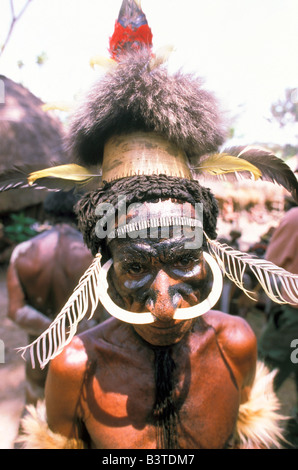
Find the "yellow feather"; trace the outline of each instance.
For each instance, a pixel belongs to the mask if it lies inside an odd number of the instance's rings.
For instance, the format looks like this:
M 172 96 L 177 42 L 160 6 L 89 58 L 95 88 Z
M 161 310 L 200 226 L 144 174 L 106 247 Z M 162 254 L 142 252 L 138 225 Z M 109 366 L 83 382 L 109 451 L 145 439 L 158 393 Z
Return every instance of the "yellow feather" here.
M 204 160 L 200 162 L 200 166 L 193 168 L 195 170 L 199 170 L 203 172 L 207 172 L 213 175 L 217 175 L 234 172 L 240 172 L 244 171 L 249 172 L 253 174 L 255 180 L 259 179 L 262 175 L 261 171 L 257 167 L 243 159 L 223 153 L 221 154 L 215 154 L 208 157 Z
M 157 67 L 167 62 L 170 56 L 174 50 L 174 46 L 169 44 L 161 47 L 156 51 L 153 57 L 150 61 L 150 70 L 152 70 Z
M 89 170 L 82 166 L 75 164 L 67 164 L 48 168 L 30 173 L 28 177 L 28 182 L 30 186 L 37 180 L 43 178 L 58 178 L 80 182 L 83 182 L 97 175 L 90 173 Z
M 97 65 L 104 68 L 104 69 L 109 70 L 117 65 L 117 62 L 114 60 L 113 59 L 102 56 L 95 56 L 91 58 L 89 62 L 90 66 L 94 69 L 94 66 Z
M 64 102 L 50 102 L 52 103 L 47 103 L 43 105 L 42 106 L 43 111 L 49 111 L 53 110 L 64 111 L 68 112 L 72 110 L 74 106 L 74 104 L 72 104 Z

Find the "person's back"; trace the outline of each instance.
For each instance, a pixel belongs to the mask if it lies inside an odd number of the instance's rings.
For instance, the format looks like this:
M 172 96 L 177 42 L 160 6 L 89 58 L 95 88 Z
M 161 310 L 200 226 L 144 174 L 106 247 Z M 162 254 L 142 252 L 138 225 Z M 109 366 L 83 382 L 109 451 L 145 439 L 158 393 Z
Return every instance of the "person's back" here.
M 83 242 L 82 236 L 79 231 L 69 224 L 58 224 L 29 240 L 18 245 L 13 251 L 7 272 L 8 310 L 8 317 L 28 333 L 29 341 L 32 341 L 46 329 L 61 309 L 77 285 L 79 280 L 92 261 L 92 255 Z M 38 367 L 33 369 L 28 361 L 26 367 L 26 403 L 35 403 L 37 399 L 43 396 L 47 369 L 42 370 Z M 102 310 L 96 312 L 92 321 L 80 323 L 80 331 L 95 325 L 102 319 Z
M 83 243 L 82 236 L 79 231 L 67 224 L 61 224 L 53 226 L 53 228 L 38 235 L 32 239 L 19 245 L 12 254 L 10 265 L 8 271 L 8 290 L 14 274 L 17 275 L 25 296 L 26 303 L 37 309 L 49 318 L 53 319 L 64 305 L 66 300 L 76 286 L 81 276 L 91 263 L 92 259 L 91 253 Z M 10 296 L 10 317 L 15 320 L 14 313 L 15 309 L 11 303 L 15 302 L 14 296 Z
M 292 207 L 284 216 L 280 222 L 279 226 L 274 231 L 266 252 L 266 259 L 267 259 L 291 273 L 298 274 L 298 207 Z

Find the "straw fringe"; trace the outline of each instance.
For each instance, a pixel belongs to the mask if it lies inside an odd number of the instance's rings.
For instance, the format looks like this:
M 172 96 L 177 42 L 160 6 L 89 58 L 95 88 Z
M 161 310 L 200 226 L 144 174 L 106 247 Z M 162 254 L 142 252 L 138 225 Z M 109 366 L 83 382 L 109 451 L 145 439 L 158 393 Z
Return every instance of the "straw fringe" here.
M 289 418 L 278 413 L 280 406 L 279 401 L 273 389 L 273 381 L 277 371 L 270 371 L 263 363 L 259 361 L 257 365 L 256 377 L 248 401 L 240 405 L 236 429 L 234 439 L 234 448 L 247 449 L 263 449 L 282 448 L 282 443 L 286 442 L 283 436 L 283 427 L 281 423 Z
M 39 401 L 36 406 L 30 405 L 26 407 L 27 414 L 21 421 L 22 434 L 16 439 L 16 444 L 20 445 L 21 448 L 26 449 L 84 449 L 85 445 L 82 440 L 73 438 L 70 439 L 58 433 L 55 433 L 51 431 L 47 423 L 45 401 Z

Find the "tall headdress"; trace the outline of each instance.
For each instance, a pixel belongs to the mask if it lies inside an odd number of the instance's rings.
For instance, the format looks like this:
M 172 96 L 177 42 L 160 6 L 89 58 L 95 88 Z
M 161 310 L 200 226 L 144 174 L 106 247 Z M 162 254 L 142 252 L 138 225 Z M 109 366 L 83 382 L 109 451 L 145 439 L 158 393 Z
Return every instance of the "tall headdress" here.
M 216 177 L 226 175 L 235 178 L 240 174 L 244 177 L 266 180 L 282 185 L 298 200 L 298 185 L 296 177 L 285 162 L 266 150 L 252 147 L 235 147 L 218 152 L 225 139 L 224 124 L 214 96 L 202 87 L 202 81 L 193 75 L 180 72 L 169 73 L 161 55 L 152 50 L 152 34 L 138 0 L 123 0 L 114 33 L 110 39 L 111 67 L 94 86 L 73 118 L 68 138 L 68 146 L 73 158 L 73 164 L 31 172 L 23 183 L 14 183 L 34 186 L 52 185 L 60 181 L 69 184 L 83 184 L 95 178 L 100 181 L 100 185 L 132 176 L 165 175 L 190 181 L 199 180 L 205 174 Z M 81 279 L 70 299 L 49 328 L 34 343 L 22 349 L 24 354 L 29 348 L 33 361 L 35 352 L 42 367 L 57 355 L 76 332 L 78 322 L 88 313 L 92 315 L 99 301 L 110 303 L 105 296 L 106 279 L 100 264 L 100 253 Z M 214 263 L 240 288 L 244 290 L 243 276 L 245 269 L 251 269 L 268 295 L 276 302 L 285 302 L 279 285 L 285 289 L 293 303 L 298 303 L 298 277 L 270 263 L 224 245 L 205 233 L 208 247 L 214 261 L 206 257 L 214 275 L 215 283 L 220 283 Z M 173 223 L 166 217 L 162 217 L 157 220 L 159 225 Z M 179 220 L 181 224 L 195 224 L 194 218 L 187 219 Z M 14 184 L 4 181 L 1 190 L 10 189 Z M 91 304 L 89 309 L 86 300 L 88 296 Z M 147 321 L 152 321 L 147 314 Z

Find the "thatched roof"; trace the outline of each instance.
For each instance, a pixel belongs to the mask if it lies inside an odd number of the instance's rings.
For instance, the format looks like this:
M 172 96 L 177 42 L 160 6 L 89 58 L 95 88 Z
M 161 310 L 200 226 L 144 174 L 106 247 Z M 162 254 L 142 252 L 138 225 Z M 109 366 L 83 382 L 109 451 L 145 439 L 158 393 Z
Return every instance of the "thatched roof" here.
M 66 163 L 66 157 L 63 150 L 63 127 L 59 120 L 52 114 L 42 110 L 42 101 L 34 95 L 28 89 L 0 74 L 1 88 L 4 84 L 4 99 L 0 100 L 0 172 L 2 173 L 12 168 L 13 165 L 39 164 L 43 167 L 50 166 L 51 162 L 60 163 Z M 42 201 L 46 192 L 37 190 L 16 190 L 0 194 L 0 213 L 19 210 Z

